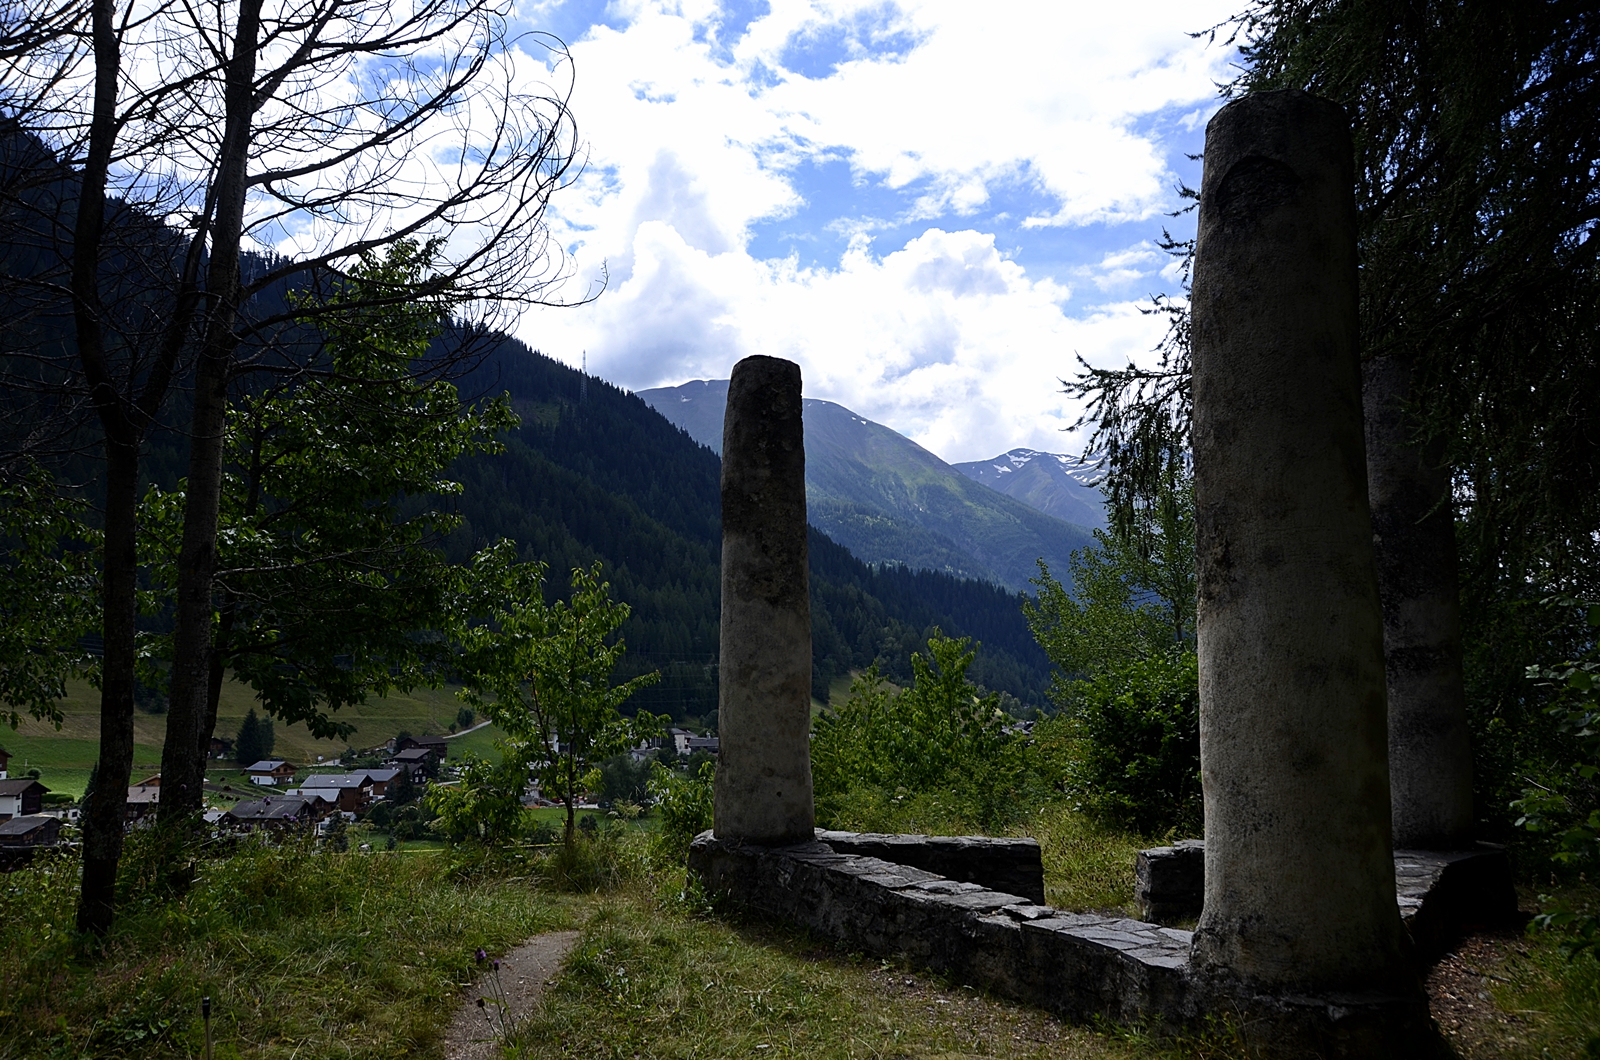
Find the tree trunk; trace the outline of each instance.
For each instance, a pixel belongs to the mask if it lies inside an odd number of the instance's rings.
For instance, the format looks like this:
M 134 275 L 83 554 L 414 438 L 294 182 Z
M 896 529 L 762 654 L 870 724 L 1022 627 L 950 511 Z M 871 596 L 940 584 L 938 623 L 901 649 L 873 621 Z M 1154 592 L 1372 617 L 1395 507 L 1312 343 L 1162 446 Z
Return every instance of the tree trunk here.
M 83 817 L 84 856 L 77 924 L 79 931 L 103 936 L 114 919 L 116 876 L 123 844 L 126 794 L 132 768 L 136 597 L 136 500 L 141 429 L 130 419 L 106 362 L 98 273 L 104 225 L 104 195 L 115 134 L 115 113 L 120 62 L 113 0 L 95 0 L 91 13 L 96 75 L 88 154 L 80 178 L 71 270 L 77 350 L 106 439 L 106 507 L 102 583 L 103 605 L 103 645 L 100 748 L 94 787 Z
M 104 652 L 102 668 L 100 746 L 95 784 L 83 818 L 83 873 L 76 927 L 81 931 L 101 936 L 112 926 L 117 872 L 123 846 L 127 792 L 132 769 L 135 667 L 136 576 L 135 519 L 138 478 L 138 445 L 108 439 L 106 445 L 106 505 L 102 583 Z
M 1405 408 L 1412 397 L 1412 367 L 1404 357 L 1391 355 L 1370 359 L 1363 365 L 1363 395 L 1369 490 L 1384 628 L 1393 836 L 1395 848 L 1452 849 L 1470 846 L 1473 821 L 1472 766 L 1463 682 L 1456 543 L 1449 467 L 1444 464 L 1440 445 L 1415 446 L 1414 422 Z
M 195 379 L 190 462 L 178 575 L 171 698 L 162 762 L 161 821 L 165 823 L 197 813 L 202 805 L 205 757 L 199 749 L 209 743 L 209 696 L 212 666 L 213 585 L 217 564 L 216 546 L 222 479 L 228 388 L 240 291 L 240 251 L 248 173 L 248 152 L 254 107 L 254 80 L 261 0 L 248 0 L 240 6 L 233 55 L 227 67 L 225 97 L 226 123 L 218 169 L 214 237 L 206 285 L 208 312 Z

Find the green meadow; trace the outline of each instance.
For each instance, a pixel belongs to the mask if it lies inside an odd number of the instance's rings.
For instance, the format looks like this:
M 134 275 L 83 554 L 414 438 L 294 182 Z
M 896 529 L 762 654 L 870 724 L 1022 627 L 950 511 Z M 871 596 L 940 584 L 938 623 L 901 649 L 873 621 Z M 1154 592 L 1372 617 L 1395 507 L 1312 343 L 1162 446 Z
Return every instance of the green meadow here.
M 378 746 L 400 732 L 447 735 L 462 704 L 451 687 L 396 693 L 345 709 L 336 716 L 357 727 L 348 740 L 317 740 L 303 726 L 275 723 L 274 755 L 305 767 L 338 757 L 347 746 L 364 749 Z M 25 717 L 16 731 L 0 729 L 0 745 L 13 755 L 10 766 L 13 776 L 38 767 L 42 782 L 53 791 L 81 796 L 98 753 L 100 700 L 97 691 L 85 682 L 74 682 L 61 704 L 65 717 L 59 730 L 52 724 Z M 135 718 L 134 783 L 158 770 L 165 733 L 166 715 L 137 712 Z M 223 686 L 216 734 L 231 739 L 250 708 L 259 707 L 250 687 L 230 680 Z M 491 757 L 499 731 L 488 725 L 450 740 L 452 758 L 468 753 Z M 220 783 L 239 783 L 244 777 L 235 764 L 222 761 L 208 776 Z

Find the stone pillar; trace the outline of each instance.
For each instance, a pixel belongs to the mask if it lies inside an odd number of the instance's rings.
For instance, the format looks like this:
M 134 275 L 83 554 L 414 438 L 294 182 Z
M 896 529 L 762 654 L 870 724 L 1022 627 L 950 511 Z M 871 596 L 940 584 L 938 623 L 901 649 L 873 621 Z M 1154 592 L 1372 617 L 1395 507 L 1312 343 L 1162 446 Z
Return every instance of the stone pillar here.
M 718 839 L 777 845 L 813 840 L 814 808 L 809 756 L 810 700 L 812 660 L 801 385 L 799 365 L 776 358 L 752 355 L 733 368 L 725 411 L 721 486 L 723 530 L 719 704 L 720 748 L 714 802 L 714 832 Z
M 1203 978 L 1274 996 L 1352 991 L 1421 997 L 1398 911 L 1392 858 L 1382 628 L 1367 495 L 1357 323 L 1356 221 L 1349 121 L 1341 107 L 1298 90 L 1248 96 L 1224 106 L 1207 127 L 1192 305 L 1195 494 L 1197 519 L 1198 641 L 1206 846 L 1204 910 L 1193 939 L 1193 965 Z
M 1414 424 L 1405 407 L 1413 397 L 1411 363 L 1398 353 L 1368 358 L 1362 366 L 1369 489 L 1378 575 L 1384 618 L 1393 839 L 1396 849 L 1466 850 L 1472 846 L 1473 818 L 1472 761 L 1463 683 L 1457 561 L 1450 474 L 1439 445 L 1420 448 L 1413 443 Z

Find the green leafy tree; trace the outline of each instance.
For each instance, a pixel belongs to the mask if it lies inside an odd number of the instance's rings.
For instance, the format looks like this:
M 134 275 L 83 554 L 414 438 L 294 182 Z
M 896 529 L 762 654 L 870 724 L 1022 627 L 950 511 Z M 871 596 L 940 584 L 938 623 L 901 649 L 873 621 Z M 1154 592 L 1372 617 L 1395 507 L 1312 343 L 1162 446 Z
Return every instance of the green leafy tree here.
M 527 830 L 527 813 L 521 802 L 528 776 L 527 766 L 514 755 L 506 755 L 496 764 L 475 756 L 468 757 L 462 767 L 459 783 L 448 786 L 436 785 L 429 789 L 423 803 L 435 816 L 432 828 L 454 841 L 472 840 L 488 844 L 504 844 Z
M 662 852 L 674 860 L 680 860 L 685 856 L 694 837 L 713 825 L 715 763 L 708 761 L 700 764 L 698 769 L 680 773 L 657 762 L 652 764 L 648 789 L 661 823 L 657 841 Z
M 854 682 L 848 702 L 821 715 L 814 722 L 811 749 L 813 780 L 819 815 L 831 823 L 862 798 L 864 789 L 892 798 L 944 792 L 959 801 L 961 810 L 986 827 L 1000 826 L 1016 810 L 1018 788 L 1027 769 L 1022 743 L 1005 729 L 1008 719 L 999 711 L 999 694 L 983 693 L 965 677 L 975 655 L 968 638 L 952 639 L 935 630 L 927 643 L 927 652 L 912 655 L 913 684 L 898 692 L 884 682 L 875 663 Z
M 569 848 L 573 843 L 576 805 L 594 767 L 659 730 L 661 720 L 643 712 L 630 719 L 619 710 L 635 691 L 659 679 L 654 671 L 613 686 L 612 674 L 626 647 L 615 634 L 630 612 L 628 605 L 611 601 L 609 584 L 600 580 L 600 567 L 572 570 L 570 599 L 547 605 L 542 594 L 543 566 L 533 564 L 502 566 L 490 623 L 467 632 L 461 666 L 466 686 L 465 696 L 507 734 L 501 746 L 506 759 L 530 770 L 546 794 L 554 793 L 566 807 L 564 840 Z
M 599 766 L 600 774 L 598 789 L 600 796 L 611 803 L 625 802 L 635 804 L 643 804 L 649 797 L 653 762 L 647 760 L 636 762 L 630 754 L 616 754 L 602 761 Z
M 426 284 L 434 247 L 403 241 L 389 247 L 386 256 L 366 255 L 306 319 L 321 334 L 324 355 L 305 369 L 239 398 L 229 410 L 215 591 L 219 603 L 212 643 L 207 714 L 198 721 L 198 741 L 209 742 L 225 671 L 253 687 L 267 711 L 322 738 L 348 737 L 353 727 L 334 716 L 341 708 L 396 689 L 438 684 L 453 647 L 444 631 L 460 624 L 466 568 L 451 564 L 437 542 L 461 522 L 440 510 L 437 500 L 461 492 L 445 472 L 461 457 L 497 449 L 495 436 L 518 421 L 504 398 L 465 407 L 454 384 L 430 376 L 430 348 L 455 302 L 447 288 L 430 297 L 399 297 Z M 145 536 L 162 582 L 175 587 L 186 500 L 184 495 L 151 490 L 144 503 Z M 178 788 L 195 763 L 176 753 L 163 756 Z M 182 729 L 170 720 L 169 748 Z
M 1551 603 L 1573 610 L 1587 631 L 1588 649 L 1581 658 L 1555 666 L 1532 665 L 1526 675 L 1551 693 L 1555 701 L 1546 709 L 1567 741 L 1567 750 L 1542 777 L 1526 777 L 1522 797 L 1511 805 L 1522 814 L 1515 824 L 1535 833 L 1543 833 L 1554 839 L 1553 861 L 1571 870 L 1594 872 L 1600 865 L 1600 651 L 1595 638 L 1600 629 L 1600 605 L 1586 604 L 1571 598 L 1558 598 Z M 1600 951 L 1600 914 L 1546 898 L 1546 910 L 1534 919 L 1541 928 L 1565 931 L 1563 949 L 1571 957 L 1585 951 Z
M 1070 559 L 1070 591 L 1041 564 L 1038 598 L 1023 608 L 1035 636 L 1057 669 L 1051 692 L 1062 713 L 1035 728 L 1041 745 L 1060 749 L 1063 760 L 1052 769 L 1071 795 L 1095 815 L 1148 832 L 1199 825 L 1201 817 L 1195 606 L 1194 524 L 1192 487 L 1186 479 L 1171 480 L 1151 504 L 1135 509 L 1125 532 L 1096 531 L 1097 546 L 1075 552 Z
M 0 645 L 0 720 L 17 727 L 23 710 L 35 718 L 62 724 L 59 700 L 65 696 L 67 679 L 77 676 L 98 677 L 95 662 L 80 646 L 80 638 L 95 628 L 100 617 L 97 551 L 100 535 L 81 521 L 83 505 L 63 498 L 51 474 L 31 462 L 22 462 L 0 478 Z

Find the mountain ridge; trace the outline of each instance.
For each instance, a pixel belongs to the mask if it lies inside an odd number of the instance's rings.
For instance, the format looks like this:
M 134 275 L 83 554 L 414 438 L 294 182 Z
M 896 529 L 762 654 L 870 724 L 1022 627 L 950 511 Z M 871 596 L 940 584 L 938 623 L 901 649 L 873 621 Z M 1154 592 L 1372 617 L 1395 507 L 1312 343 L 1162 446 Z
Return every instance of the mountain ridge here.
M 1047 514 L 1094 529 L 1107 527 L 1103 498 L 1097 486 L 1103 475 L 1097 463 L 1085 463 L 1079 457 L 1024 448 L 1016 448 L 988 460 L 960 462 L 950 465 L 970 478 Z
M 938 570 L 960 577 L 984 579 L 1026 593 L 1041 556 L 1055 569 L 1065 570 L 1069 553 L 1093 543 L 1090 529 L 1052 516 L 977 481 L 899 433 L 829 400 L 804 398 L 808 506 L 812 522 L 866 563 Z M 722 416 L 727 394 L 727 380 L 695 380 L 678 386 L 640 390 L 638 396 L 701 443 L 720 450 Z

